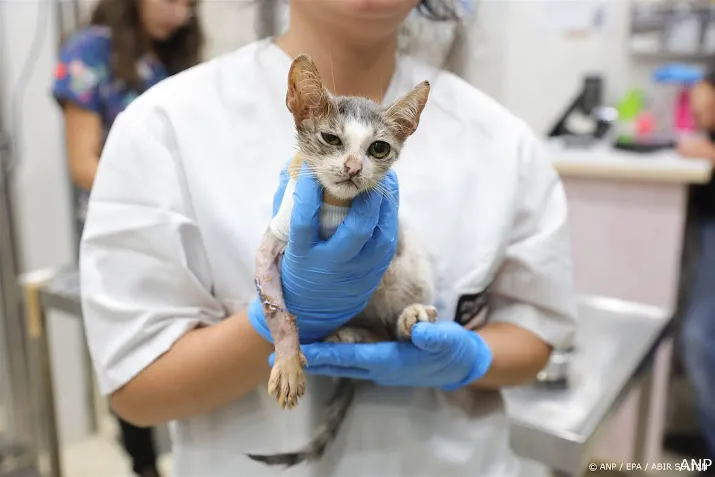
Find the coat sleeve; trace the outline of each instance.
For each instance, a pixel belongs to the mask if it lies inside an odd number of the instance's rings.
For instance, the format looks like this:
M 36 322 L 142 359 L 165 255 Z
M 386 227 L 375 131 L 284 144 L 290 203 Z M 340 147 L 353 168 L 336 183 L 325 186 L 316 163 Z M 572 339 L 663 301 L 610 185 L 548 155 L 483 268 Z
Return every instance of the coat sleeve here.
M 567 205 L 563 185 L 540 143 L 529 130 L 521 135 L 518 148 L 519 170 L 519 196 L 510 239 L 506 249 L 504 260 L 490 291 L 491 321 L 513 323 L 534 333 L 550 345 L 559 347 L 572 345 L 575 328 L 576 297 L 573 285 L 571 248 L 567 220 Z
M 211 275 L 200 232 L 193 212 L 185 175 L 177 153 L 169 123 L 159 113 L 133 108 L 134 104 L 119 116 L 111 130 L 101 158 L 88 209 L 88 214 L 80 249 L 80 268 L 83 312 L 88 343 L 102 394 L 109 394 L 125 384 L 169 349 L 183 335 L 201 324 L 215 323 L 226 315 L 211 292 Z

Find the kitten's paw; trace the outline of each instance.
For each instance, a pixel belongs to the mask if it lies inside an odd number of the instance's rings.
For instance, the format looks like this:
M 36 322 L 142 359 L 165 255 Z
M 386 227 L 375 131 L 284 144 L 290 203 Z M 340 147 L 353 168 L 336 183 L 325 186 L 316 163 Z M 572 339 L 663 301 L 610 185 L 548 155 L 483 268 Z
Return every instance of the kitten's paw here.
M 324 341 L 328 343 L 373 343 L 378 341 L 378 337 L 370 331 L 362 328 L 348 327 L 344 327 L 339 329 L 325 339 Z
M 436 307 L 419 304 L 415 304 L 409 306 L 404 309 L 397 321 L 397 326 L 396 331 L 398 340 L 403 341 L 410 341 L 412 328 L 417 322 L 424 322 L 435 323 L 437 318 L 437 312 Z
M 275 398 L 282 409 L 292 409 L 296 407 L 299 399 L 305 394 L 306 386 L 305 373 L 303 369 L 307 362 L 302 352 L 299 351 L 289 357 L 277 358 L 272 369 L 268 385 L 268 393 Z

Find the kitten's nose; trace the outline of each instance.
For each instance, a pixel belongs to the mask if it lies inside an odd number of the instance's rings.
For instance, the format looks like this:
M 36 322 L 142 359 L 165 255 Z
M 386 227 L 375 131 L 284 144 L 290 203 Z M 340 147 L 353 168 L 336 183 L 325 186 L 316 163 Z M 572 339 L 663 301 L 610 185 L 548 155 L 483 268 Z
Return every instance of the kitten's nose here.
M 351 178 L 355 176 L 361 171 L 362 167 L 362 161 L 358 159 L 350 157 L 352 158 L 348 158 L 344 164 L 344 169 L 347 174 Z

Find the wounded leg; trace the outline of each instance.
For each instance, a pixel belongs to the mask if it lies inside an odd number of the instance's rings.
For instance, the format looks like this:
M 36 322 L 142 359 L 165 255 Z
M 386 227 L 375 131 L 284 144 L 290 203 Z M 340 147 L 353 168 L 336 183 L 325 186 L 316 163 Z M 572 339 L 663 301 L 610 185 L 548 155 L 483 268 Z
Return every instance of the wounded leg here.
M 257 290 L 262 304 L 265 317 L 274 342 L 275 358 L 268 385 L 268 391 L 278 402 L 282 409 L 290 409 L 296 406 L 299 398 L 304 395 L 306 385 L 304 369 L 306 361 L 300 349 L 299 335 L 295 317 L 286 310 L 282 292 L 282 287 L 280 277 L 280 261 L 286 245 L 268 230 L 265 235 L 257 251 L 255 277 Z

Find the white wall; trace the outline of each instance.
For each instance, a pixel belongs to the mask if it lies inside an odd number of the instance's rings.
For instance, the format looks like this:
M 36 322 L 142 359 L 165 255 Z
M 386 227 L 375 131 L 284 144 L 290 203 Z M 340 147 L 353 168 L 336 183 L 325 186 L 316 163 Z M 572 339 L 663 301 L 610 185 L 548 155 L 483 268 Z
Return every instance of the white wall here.
M 485 1 L 480 3 L 473 17 L 468 20 L 464 38 L 462 42 L 464 51 L 460 54 L 459 64 L 455 71 L 488 95 L 503 103 L 507 92 L 505 78 L 507 65 L 509 59 L 508 50 L 511 43 L 514 39 L 509 29 L 512 5 L 506 1 Z
M 472 60 L 465 75 L 468 80 L 503 104 L 538 132 L 545 133 L 579 91 L 585 74 L 595 73 L 603 75 L 606 83 L 606 101 L 615 101 L 629 85 L 632 67 L 626 46 L 630 0 L 605 0 L 605 22 L 602 29 L 584 37 L 567 36 L 561 31 L 549 28 L 549 14 L 557 3 L 568 3 L 563 0 L 524 0 L 520 1 L 486 0 L 480 2 L 469 42 Z M 587 0 L 570 0 L 569 3 L 587 2 Z
M 207 41 L 206 56 L 210 58 L 229 52 L 256 39 L 257 35 L 255 21 L 257 2 L 248 0 L 235 1 L 215 0 L 204 0 L 201 5 L 201 16 Z
M 15 158 L 20 160 L 14 183 L 16 223 L 21 253 L 19 258 L 21 270 L 26 271 L 70 263 L 74 258 L 69 202 L 69 191 L 64 162 L 62 134 L 59 113 L 49 95 L 56 45 L 55 17 L 48 9 L 49 2 L 26 0 L 7 0 L 0 3 L 3 22 L 0 26 L 3 41 L 0 50 L 4 56 L 0 96 L 6 125 L 14 137 Z M 57 379 L 55 388 L 57 395 L 62 437 L 67 440 L 78 438 L 88 426 L 84 410 L 82 373 L 82 345 L 79 325 L 74 318 L 53 314 L 50 335 Z M 29 77 L 21 77 L 34 44 L 38 40 L 37 56 L 28 64 L 33 68 Z
M 621 93 L 627 82 L 629 58 L 625 48 L 627 31 L 629 2 L 622 0 L 606 1 L 606 21 L 603 30 L 582 38 L 568 37 L 562 32 L 551 30 L 544 26 L 548 23 L 549 2 L 511 2 L 508 27 L 507 63 L 504 72 L 504 104 L 515 113 L 523 118 L 539 132 L 545 133 L 571 100 L 580 90 L 584 74 L 595 73 L 604 75 L 611 98 Z
M 26 271 L 68 262 L 72 259 L 72 251 L 68 189 L 65 170 L 61 152 L 63 146 L 58 111 L 49 94 L 54 64 L 54 55 L 56 42 L 54 17 L 48 10 L 48 2 L 25 0 L 9 0 L 1 4 L 4 16 L 3 34 L 8 44 L 3 47 L 7 71 L 2 71 L 5 90 L 3 97 L 3 109 L 8 128 L 14 137 L 15 158 L 20 161 L 15 184 L 17 196 L 16 208 L 19 231 L 22 241 L 21 267 Z M 27 61 L 34 43 L 37 39 L 41 40 L 35 59 Z M 28 63 L 32 68 L 30 77 L 20 77 Z

